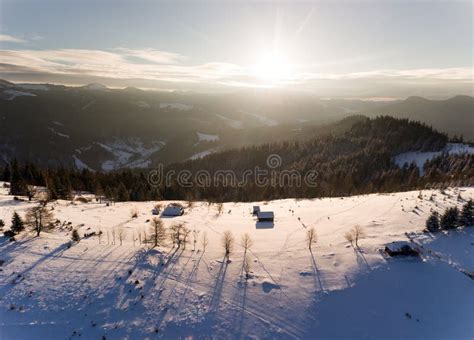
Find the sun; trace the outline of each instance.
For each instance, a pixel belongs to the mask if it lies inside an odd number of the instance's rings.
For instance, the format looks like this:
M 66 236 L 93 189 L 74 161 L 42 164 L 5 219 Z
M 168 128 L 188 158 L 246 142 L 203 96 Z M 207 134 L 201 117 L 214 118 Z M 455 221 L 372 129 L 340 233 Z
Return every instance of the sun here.
M 291 74 L 291 66 L 287 59 L 283 54 L 271 51 L 262 55 L 258 60 L 254 68 L 253 73 L 259 80 L 265 84 L 270 85 L 277 85 L 284 82 L 290 78 Z

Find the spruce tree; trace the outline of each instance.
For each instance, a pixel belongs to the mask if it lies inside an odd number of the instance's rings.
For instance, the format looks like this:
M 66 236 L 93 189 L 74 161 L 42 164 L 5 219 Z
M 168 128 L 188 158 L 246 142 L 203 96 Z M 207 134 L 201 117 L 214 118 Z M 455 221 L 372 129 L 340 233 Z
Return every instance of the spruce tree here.
M 10 166 L 7 164 L 6 164 L 3 170 L 2 177 L 2 181 L 7 182 L 9 182 L 11 178 Z
M 24 230 L 25 229 L 23 221 L 16 211 L 15 211 L 12 218 L 11 231 L 17 234 Z
M 426 229 L 431 232 L 435 232 L 439 230 L 440 228 L 439 218 L 439 214 L 437 212 L 433 212 L 427 220 L 426 223 Z
M 123 183 L 120 183 L 117 193 L 117 200 L 121 202 L 130 200 L 130 196 L 128 191 Z
M 463 207 L 461 215 L 461 222 L 464 227 L 474 226 L 473 207 L 473 202 L 471 198 Z
M 441 223 L 441 228 L 445 230 L 457 228 L 459 225 L 459 211 L 457 207 L 452 207 L 447 209 L 441 218 L 440 225 Z
M 16 160 L 14 160 L 12 164 L 11 170 L 10 189 L 10 194 L 13 195 L 22 195 L 24 194 L 26 190 L 25 191 L 26 186 L 21 176 L 18 164 Z

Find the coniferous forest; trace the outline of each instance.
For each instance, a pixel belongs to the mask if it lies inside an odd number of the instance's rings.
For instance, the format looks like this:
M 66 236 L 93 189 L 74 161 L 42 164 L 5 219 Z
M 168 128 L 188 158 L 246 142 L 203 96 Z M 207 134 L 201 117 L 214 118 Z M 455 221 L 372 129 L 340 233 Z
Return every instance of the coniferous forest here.
M 429 188 L 438 188 L 450 185 L 472 185 L 474 178 L 474 156 L 469 154 L 453 155 L 443 154 L 425 163 L 422 177 L 416 164 L 407 164 L 400 168 L 392 159 L 398 154 L 411 151 L 437 151 L 442 149 L 449 140 L 447 136 L 421 123 L 387 116 L 357 121 L 348 131 L 333 133 L 303 141 L 289 141 L 229 150 L 210 155 L 201 159 L 169 165 L 163 169 L 163 174 L 176 174 L 185 169 L 189 174 L 186 186 L 181 185 L 177 176 L 170 176 L 168 180 L 151 185 L 148 180 L 148 171 L 127 170 L 108 172 L 81 171 L 62 167 L 39 167 L 31 163 L 20 163 L 15 160 L 4 166 L 0 179 L 11 183 L 11 194 L 31 196 L 31 186 L 47 187 L 51 199 L 70 199 L 73 192 L 91 192 L 115 201 L 136 201 L 170 199 L 222 201 L 252 201 L 285 198 L 305 198 L 329 196 L 341 196 L 379 192 L 389 192 Z M 274 180 L 270 185 L 257 185 L 252 179 L 244 183 L 234 181 L 245 178 L 245 171 L 256 168 L 273 172 Z M 278 175 L 286 171 L 304 174 L 312 171 L 316 174 L 315 185 L 308 186 L 304 181 L 290 183 L 288 177 Z M 205 170 L 213 178 L 212 185 L 202 185 L 195 175 Z M 281 162 L 277 167 L 269 167 L 267 161 L 268 155 L 278 155 Z M 214 176 L 218 173 L 231 169 L 234 175 L 233 179 L 227 176 Z

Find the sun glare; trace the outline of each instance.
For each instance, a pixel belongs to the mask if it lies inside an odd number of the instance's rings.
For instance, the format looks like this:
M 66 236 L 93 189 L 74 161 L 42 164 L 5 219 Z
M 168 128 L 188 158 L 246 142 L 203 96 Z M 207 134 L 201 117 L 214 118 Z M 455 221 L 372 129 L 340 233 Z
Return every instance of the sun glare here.
M 268 85 L 276 85 L 283 82 L 288 79 L 291 74 L 291 67 L 287 59 L 284 55 L 278 53 L 272 52 L 268 52 L 261 57 L 257 62 L 254 68 L 254 73 L 256 77 L 264 83 Z

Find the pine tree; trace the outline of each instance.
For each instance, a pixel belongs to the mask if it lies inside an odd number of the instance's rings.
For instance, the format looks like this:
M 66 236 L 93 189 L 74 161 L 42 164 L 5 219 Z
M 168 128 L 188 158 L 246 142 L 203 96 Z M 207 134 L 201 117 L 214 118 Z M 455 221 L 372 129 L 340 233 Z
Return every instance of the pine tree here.
M 440 224 L 442 229 L 446 230 L 451 229 L 457 228 L 459 225 L 459 211 L 457 207 L 452 207 L 447 209 L 441 218 Z
M 437 212 L 433 212 L 427 220 L 426 223 L 426 229 L 431 232 L 435 232 L 439 230 L 440 228 L 439 215 Z
M 26 190 L 25 191 L 26 186 L 20 173 L 18 162 L 14 160 L 11 167 L 10 191 L 11 196 L 12 195 L 22 195 L 24 194 Z
M 121 202 L 128 201 L 129 201 L 130 197 L 129 193 L 124 184 L 121 182 L 118 188 L 117 195 L 117 200 Z
M 468 227 L 470 226 L 474 226 L 473 206 L 473 202 L 471 198 L 463 207 L 461 215 L 461 222 L 463 226 Z
M 3 171 L 2 176 L 2 181 L 7 182 L 9 182 L 11 178 L 10 166 L 7 164 L 6 164 Z
M 23 221 L 16 211 L 15 211 L 12 218 L 11 225 L 11 231 L 16 234 L 17 234 L 24 230 L 25 229 Z

